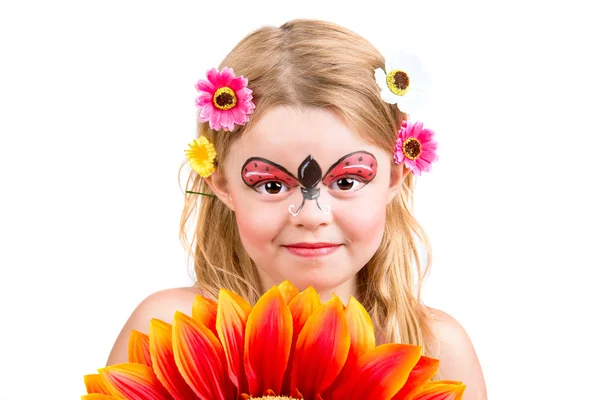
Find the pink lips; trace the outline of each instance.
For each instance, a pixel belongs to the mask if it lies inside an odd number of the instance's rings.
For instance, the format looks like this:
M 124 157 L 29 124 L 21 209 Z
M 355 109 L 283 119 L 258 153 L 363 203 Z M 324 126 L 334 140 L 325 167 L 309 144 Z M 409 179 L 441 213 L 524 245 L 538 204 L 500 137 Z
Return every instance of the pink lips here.
M 284 246 L 293 254 L 305 257 L 310 257 L 323 256 L 334 252 L 337 248 L 341 246 L 340 244 L 326 243 L 295 243 L 293 244 Z

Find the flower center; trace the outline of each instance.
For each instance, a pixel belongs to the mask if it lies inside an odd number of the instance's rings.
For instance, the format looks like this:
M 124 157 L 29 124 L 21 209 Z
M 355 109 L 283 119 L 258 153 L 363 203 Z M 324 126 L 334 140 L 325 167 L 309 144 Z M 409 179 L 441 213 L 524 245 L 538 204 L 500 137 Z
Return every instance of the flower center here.
M 227 110 L 232 108 L 236 105 L 237 101 L 236 95 L 234 91 L 228 87 L 222 87 L 217 90 L 214 94 L 213 98 L 213 102 L 214 106 L 222 110 Z
M 388 87 L 393 93 L 397 95 L 402 96 L 408 91 L 410 84 L 410 79 L 408 75 L 405 71 L 399 70 L 393 70 L 387 74 L 386 78 L 386 82 Z
M 198 147 L 196 157 L 206 160 L 208 159 L 208 152 L 206 147 L 204 146 Z
M 416 159 L 421 153 L 421 144 L 417 139 L 413 138 L 409 138 L 403 143 L 402 148 L 403 154 L 408 158 L 412 160 Z

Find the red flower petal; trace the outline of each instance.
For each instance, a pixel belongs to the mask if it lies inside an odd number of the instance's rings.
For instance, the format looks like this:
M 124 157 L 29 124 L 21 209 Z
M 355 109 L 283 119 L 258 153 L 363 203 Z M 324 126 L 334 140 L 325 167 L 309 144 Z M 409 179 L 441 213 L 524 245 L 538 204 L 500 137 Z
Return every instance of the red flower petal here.
M 143 364 L 148 366 L 152 366 L 152 364 L 149 347 L 149 336 L 136 330 L 132 330 L 129 337 L 128 346 L 128 361 L 134 363 L 138 363 Z
M 289 304 L 292 299 L 297 295 L 299 294 L 299 292 L 297 288 L 288 280 L 286 280 L 277 286 L 285 300 L 286 304 Z
M 466 387 L 462 382 L 454 381 L 434 381 L 426 384 L 412 400 L 458 400 L 462 399 Z
M 239 392 L 247 392 L 247 382 L 244 367 L 244 338 L 246 327 L 246 321 L 252 309 L 251 305 L 235 293 L 221 288 L 219 295 L 219 299 L 216 323 L 217 332 L 225 353 L 228 369 L 228 375 L 234 386 L 237 386 Z
M 345 314 L 350 334 L 350 347 L 344 367 L 332 385 L 326 390 L 325 397 L 328 399 L 340 384 L 350 378 L 348 376 L 353 370 L 358 359 L 375 347 L 376 343 L 373 324 L 368 312 L 364 308 L 354 297 L 351 297 L 348 305 L 345 310 Z
M 142 364 L 128 363 L 123 363 L 99 369 L 100 374 L 106 383 L 113 396 L 126 399 L 135 399 L 158 400 L 172 399 L 155 375 L 151 367 Z
M 84 376 L 84 381 L 86 388 L 87 394 L 100 394 L 111 395 L 111 392 L 102 378 L 99 374 L 89 374 Z
M 217 336 L 216 324 L 217 310 L 218 308 L 217 303 L 198 294 L 195 298 L 192 309 L 192 318 L 198 322 L 209 328 Z
M 421 388 L 425 383 L 435 375 L 439 364 L 439 360 L 423 356 L 422 356 L 410 373 L 405 384 L 397 394 L 392 398 L 395 400 L 411 399 Z
M 316 290 L 312 287 L 308 287 L 307 289 L 301 292 L 290 301 L 289 306 L 290 312 L 292 313 L 294 328 L 294 336 L 297 338 L 309 317 L 321 306 L 320 299 Z
M 234 391 L 227 377 L 225 354 L 219 341 L 208 328 L 182 313 L 176 312 L 173 324 L 173 348 L 175 360 L 178 368 L 186 382 L 200 398 L 218 400 L 230 400 L 233 396 Z
M 289 358 L 293 332 L 293 323 L 291 313 L 279 289 L 275 285 L 259 299 L 249 315 L 246 328 L 244 363 L 248 378 L 249 394 L 256 397 L 261 396 L 269 389 L 278 394 L 281 390 L 282 384 Z
M 373 323 L 368 313 L 360 303 L 353 297 L 351 297 L 345 312 L 351 339 L 351 343 L 347 364 L 353 364 L 361 357 L 373 349 L 376 344 Z
M 291 384 L 292 391 L 297 389 L 305 398 L 311 399 L 320 394 L 332 384 L 342 369 L 347 358 L 350 345 L 350 335 L 344 313 L 342 302 L 335 298 L 321 306 L 309 317 L 299 336 L 294 354 Z
M 321 305 L 320 299 L 316 291 L 313 287 L 309 287 L 298 294 L 289 302 L 288 306 L 291 312 L 293 320 L 293 333 L 292 342 L 290 350 L 290 359 L 284 378 L 284 382 L 282 388 L 282 394 L 286 395 L 291 393 L 290 392 L 291 375 L 295 350 L 298 337 L 307 320 Z
M 359 359 L 354 370 L 334 394 L 334 398 L 353 399 L 363 399 L 367 398 L 388 399 L 398 392 L 405 383 L 411 371 L 418 361 L 421 354 L 421 347 L 401 344 L 385 344 L 374 348 Z
M 172 325 L 156 319 L 152 319 L 150 324 L 149 337 L 149 343 L 153 369 L 158 379 L 175 399 L 196 399 L 197 397 L 181 375 L 177 368 L 173 352 L 172 337 Z

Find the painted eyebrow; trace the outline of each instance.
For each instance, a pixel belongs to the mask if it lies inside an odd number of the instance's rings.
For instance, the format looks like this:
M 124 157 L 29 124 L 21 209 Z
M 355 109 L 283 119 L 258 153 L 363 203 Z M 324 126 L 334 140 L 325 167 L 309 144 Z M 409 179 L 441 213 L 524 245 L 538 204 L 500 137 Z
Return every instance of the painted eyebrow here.
M 284 167 L 274 162 L 264 158 L 258 157 L 250 157 L 243 165 L 241 169 L 241 177 L 246 185 L 253 188 L 258 183 L 274 180 L 278 180 L 292 187 L 300 186 L 300 184 L 297 178 Z
M 323 182 L 324 186 L 329 186 L 338 176 L 347 175 L 356 175 L 362 178 L 367 183 L 371 181 L 375 178 L 377 171 L 377 161 L 374 155 L 365 151 L 357 151 L 348 154 L 342 157 L 333 164 L 324 175 Z

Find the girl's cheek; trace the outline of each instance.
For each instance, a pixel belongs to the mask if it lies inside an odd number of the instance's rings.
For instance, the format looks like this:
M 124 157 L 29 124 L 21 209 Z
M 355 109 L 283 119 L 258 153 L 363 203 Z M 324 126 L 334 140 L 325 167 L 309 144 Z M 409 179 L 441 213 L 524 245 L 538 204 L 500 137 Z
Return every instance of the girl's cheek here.
M 369 242 L 374 241 L 374 246 L 378 246 L 385 226 L 386 204 L 382 199 L 382 195 L 375 193 L 371 193 L 372 195 L 359 197 L 354 201 L 346 202 L 338 202 L 336 215 L 336 219 L 344 232 L 348 240 L 355 243 L 361 243 L 365 245 Z
M 272 242 L 276 238 L 282 218 L 285 218 L 284 210 L 277 210 L 277 204 L 260 202 L 244 201 L 234 202 L 236 219 L 241 239 L 243 244 L 251 256 L 254 249 L 266 249 Z

